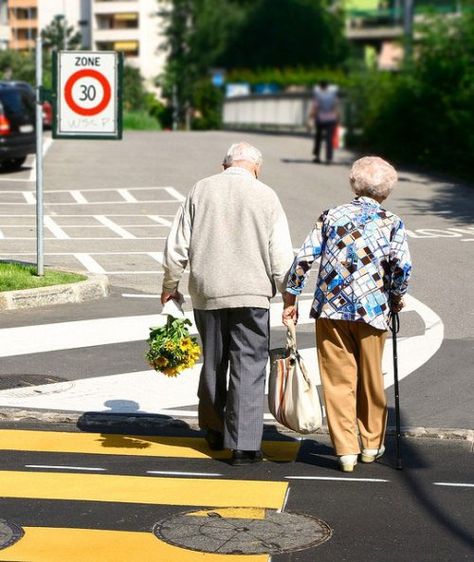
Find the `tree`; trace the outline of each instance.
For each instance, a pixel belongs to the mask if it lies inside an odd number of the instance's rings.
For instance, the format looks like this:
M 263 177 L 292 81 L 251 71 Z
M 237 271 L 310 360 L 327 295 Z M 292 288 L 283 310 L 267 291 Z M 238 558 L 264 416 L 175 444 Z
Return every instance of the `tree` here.
M 82 42 L 82 37 L 80 32 L 75 32 L 73 26 L 67 26 L 67 21 L 63 15 L 56 15 L 48 26 L 40 32 L 44 46 L 50 50 L 62 50 L 66 49 L 73 50 L 77 50 L 81 48 Z
M 346 54 L 346 44 L 343 34 L 343 25 L 341 17 L 327 9 L 326 0 L 158 0 L 161 6 L 160 13 L 164 21 L 164 31 L 166 39 L 167 66 L 160 80 L 164 95 L 177 106 L 179 120 L 183 122 L 187 106 L 192 105 L 196 107 L 197 97 L 195 85 L 208 77 L 213 67 L 255 69 L 264 67 L 305 66 L 340 66 Z M 207 95 L 198 99 L 210 99 Z

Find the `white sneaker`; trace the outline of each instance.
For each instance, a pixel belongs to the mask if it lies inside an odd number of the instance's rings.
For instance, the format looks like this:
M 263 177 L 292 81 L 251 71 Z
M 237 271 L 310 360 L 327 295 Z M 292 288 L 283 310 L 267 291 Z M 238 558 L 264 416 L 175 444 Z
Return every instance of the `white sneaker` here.
M 353 472 L 354 468 L 357 463 L 358 454 L 349 454 L 347 455 L 343 455 L 338 457 L 340 469 L 344 472 Z
M 361 462 L 366 463 L 371 463 L 383 456 L 385 452 L 385 446 L 383 445 L 378 449 L 363 449 L 361 456 Z

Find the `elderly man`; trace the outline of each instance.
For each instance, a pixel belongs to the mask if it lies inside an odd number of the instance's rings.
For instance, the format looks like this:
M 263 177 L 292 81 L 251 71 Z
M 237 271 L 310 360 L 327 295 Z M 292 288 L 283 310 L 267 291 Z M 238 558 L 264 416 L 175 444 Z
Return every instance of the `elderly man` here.
M 287 273 L 293 259 L 292 246 L 286 217 L 276 194 L 258 179 L 262 163 L 262 155 L 254 146 L 241 142 L 230 147 L 223 162 L 224 172 L 199 181 L 192 189 L 175 217 L 165 248 L 162 304 L 172 298 L 179 299 L 178 285 L 188 261 L 190 268 L 189 292 L 193 303 L 195 320 L 203 345 L 203 363 L 199 387 L 199 426 L 207 431 L 206 438 L 211 449 L 232 448 L 232 465 L 258 462 L 263 458 L 260 450 L 263 428 L 264 384 L 269 342 L 269 302 L 276 290 L 285 291 Z M 229 381 L 227 386 L 227 372 L 229 368 Z
M 311 314 L 316 320 L 316 333 L 318 357 L 331 439 L 342 470 L 352 472 L 360 452 L 359 436 L 362 446 L 361 462 L 372 462 L 384 453 L 384 440 L 387 412 L 381 364 L 389 313 L 401 310 L 411 270 L 411 264 L 404 225 L 401 219 L 381 206 L 392 190 L 397 180 L 397 173 L 391 165 L 377 157 L 364 157 L 354 163 L 350 175 L 350 182 L 356 197 L 352 202 L 326 211 L 320 216 L 296 257 L 290 272 L 283 315 L 284 324 L 296 320 L 295 298 L 302 290 L 314 260 L 321 257 L 318 279 Z

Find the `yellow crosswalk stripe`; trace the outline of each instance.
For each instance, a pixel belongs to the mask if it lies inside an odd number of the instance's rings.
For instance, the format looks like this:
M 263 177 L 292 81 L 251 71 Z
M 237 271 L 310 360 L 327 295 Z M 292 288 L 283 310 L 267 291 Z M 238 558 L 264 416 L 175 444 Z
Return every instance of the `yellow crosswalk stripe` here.
M 0 497 L 9 498 L 34 498 L 39 499 L 137 503 L 167 505 L 227 507 L 235 506 L 246 507 L 262 507 L 278 509 L 283 504 L 288 484 L 284 482 L 215 479 L 209 480 L 186 478 L 166 478 L 93 474 L 72 474 L 40 472 L 0 471 Z
M 0 430 L 0 450 L 5 450 L 70 453 L 120 455 L 189 458 L 201 459 L 206 458 L 216 458 L 220 459 L 229 458 L 230 451 L 211 451 L 203 438 L 183 437 L 139 436 L 108 434 L 23 430 Z M 265 457 L 271 460 L 280 461 L 292 461 L 296 459 L 300 445 L 300 441 L 264 441 L 262 447 Z
M 0 551 L 0 561 L 5 562 L 188 562 L 268 562 L 268 555 L 228 555 L 204 553 L 187 550 L 167 544 L 157 539 L 152 533 L 119 531 L 105 531 L 80 529 L 25 527 L 25 536 L 18 542 L 9 548 Z

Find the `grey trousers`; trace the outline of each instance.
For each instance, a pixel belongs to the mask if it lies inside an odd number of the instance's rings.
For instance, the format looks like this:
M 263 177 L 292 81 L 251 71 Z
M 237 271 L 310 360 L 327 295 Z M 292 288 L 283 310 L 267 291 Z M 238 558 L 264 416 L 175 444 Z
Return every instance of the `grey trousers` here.
M 260 449 L 263 430 L 263 415 L 265 376 L 269 345 L 269 310 L 261 308 L 236 308 L 215 310 L 194 310 L 195 321 L 202 341 L 204 362 L 201 372 L 198 394 L 199 398 L 199 424 L 202 429 L 211 429 L 224 433 L 224 448 L 254 451 Z M 227 373 L 229 367 L 229 380 L 227 386 Z

